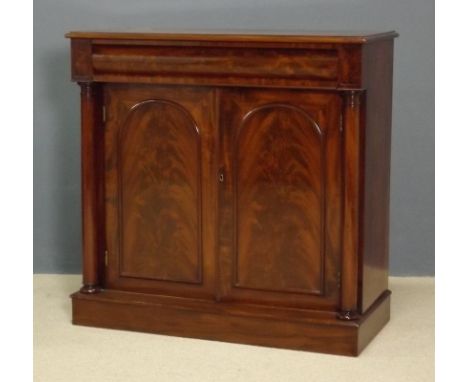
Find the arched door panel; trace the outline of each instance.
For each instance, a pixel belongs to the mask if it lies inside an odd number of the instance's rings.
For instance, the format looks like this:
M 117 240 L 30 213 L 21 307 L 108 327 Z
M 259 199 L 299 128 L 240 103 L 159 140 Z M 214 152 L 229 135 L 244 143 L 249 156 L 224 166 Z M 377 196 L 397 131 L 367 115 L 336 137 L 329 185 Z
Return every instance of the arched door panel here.
M 222 104 L 226 106 L 222 113 L 222 150 L 224 154 L 224 179 L 221 194 L 221 222 L 220 240 L 222 287 L 221 298 L 227 300 L 247 300 L 255 303 L 273 301 L 280 304 L 298 306 L 323 306 L 328 308 L 337 304 L 338 294 L 336 283 L 339 278 L 339 249 L 340 207 L 340 118 L 336 110 L 340 110 L 340 98 L 334 94 L 297 91 L 284 91 L 240 90 L 225 91 Z
M 213 123 L 214 96 L 212 90 L 198 88 L 163 87 L 116 85 L 106 85 L 105 92 L 106 116 L 106 227 L 108 255 L 108 265 L 106 269 L 106 286 L 142 292 L 214 296 L 214 244 L 213 229 L 215 213 L 209 205 L 215 192 L 216 182 L 204 182 L 202 178 L 214 178 L 216 169 L 211 149 L 215 138 Z

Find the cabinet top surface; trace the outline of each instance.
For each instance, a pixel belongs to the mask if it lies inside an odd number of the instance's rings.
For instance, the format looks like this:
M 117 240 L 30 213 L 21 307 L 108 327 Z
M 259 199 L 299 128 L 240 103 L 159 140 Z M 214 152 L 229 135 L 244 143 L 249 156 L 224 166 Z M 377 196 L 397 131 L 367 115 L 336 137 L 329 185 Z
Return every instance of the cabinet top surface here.
M 152 31 L 119 32 L 93 31 L 72 31 L 64 35 L 68 38 L 87 39 L 137 40 L 183 41 L 235 42 L 272 43 L 276 42 L 291 43 L 329 43 L 352 44 L 363 44 L 376 40 L 396 38 L 399 35 L 394 31 L 381 32 L 369 31 L 365 32 L 349 31 L 307 31 L 303 30 L 291 31 L 259 30 L 250 31 L 244 30 L 156 30 Z

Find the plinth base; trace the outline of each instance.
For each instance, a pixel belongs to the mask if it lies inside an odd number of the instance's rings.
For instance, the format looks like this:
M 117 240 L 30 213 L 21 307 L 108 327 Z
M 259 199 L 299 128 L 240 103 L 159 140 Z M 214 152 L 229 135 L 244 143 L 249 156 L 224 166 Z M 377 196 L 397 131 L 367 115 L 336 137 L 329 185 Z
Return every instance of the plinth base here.
M 327 353 L 340 355 L 357 356 L 388 321 L 390 316 L 390 291 L 385 291 L 366 313 L 353 321 L 338 320 L 336 312 L 313 311 L 302 309 L 290 309 L 264 306 L 229 303 L 161 296 L 111 290 L 103 290 L 95 294 L 74 293 L 71 297 L 73 308 L 73 323 L 79 325 L 146 332 L 177 336 L 229 342 Z

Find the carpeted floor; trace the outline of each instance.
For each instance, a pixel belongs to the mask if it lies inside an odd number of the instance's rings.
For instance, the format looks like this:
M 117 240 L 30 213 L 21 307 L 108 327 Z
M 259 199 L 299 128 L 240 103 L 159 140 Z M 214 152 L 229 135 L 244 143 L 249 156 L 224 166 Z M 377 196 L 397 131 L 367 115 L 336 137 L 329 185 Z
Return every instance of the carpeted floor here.
M 296 351 L 284 350 L 122 331 L 73 326 L 71 322 L 71 305 L 69 294 L 77 290 L 82 277 L 73 275 L 34 275 L 34 374 L 36 382 L 75 381 L 105 382 L 188 381 L 222 381 L 289 382 L 299 381 L 316 382 L 357 381 L 426 382 L 434 380 L 434 278 L 390 278 L 390 288 L 392 292 L 392 317 L 390 322 L 358 358 L 353 358 Z

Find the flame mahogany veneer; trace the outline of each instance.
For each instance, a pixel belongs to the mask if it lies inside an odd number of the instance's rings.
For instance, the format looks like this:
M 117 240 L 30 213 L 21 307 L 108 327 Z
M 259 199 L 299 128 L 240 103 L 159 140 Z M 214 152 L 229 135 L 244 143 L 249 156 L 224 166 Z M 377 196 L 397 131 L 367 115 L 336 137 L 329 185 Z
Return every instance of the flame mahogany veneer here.
M 72 79 L 81 86 L 83 241 L 83 287 L 72 296 L 73 323 L 77 324 L 357 356 L 389 319 L 388 262 L 389 194 L 393 45 L 395 32 L 367 34 L 192 33 L 132 33 L 70 32 Z

